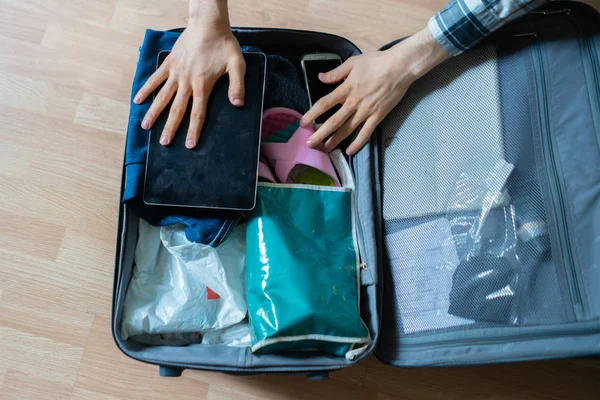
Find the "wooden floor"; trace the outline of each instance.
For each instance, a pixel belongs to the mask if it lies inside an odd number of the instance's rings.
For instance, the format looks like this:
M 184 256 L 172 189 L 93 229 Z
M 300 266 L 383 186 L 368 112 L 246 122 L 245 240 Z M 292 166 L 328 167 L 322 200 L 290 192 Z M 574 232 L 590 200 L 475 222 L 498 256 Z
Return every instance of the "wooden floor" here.
M 309 382 L 297 375 L 242 378 L 218 374 L 186 371 L 180 379 L 159 379 L 157 368 L 127 359 L 114 345 L 109 328 L 114 255 L 120 179 L 131 83 L 144 28 L 166 29 L 185 25 L 188 0 L 0 0 L 0 399 L 140 399 L 144 398 L 219 399 L 420 399 L 443 398 L 503 399 L 507 398 L 566 399 L 600 398 L 600 362 L 591 361 L 556 361 L 467 368 L 393 369 L 373 359 L 334 375 L 326 382 Z M 233 25 L 303 28 L 327 31 L 347 36 L 365 50 L 372 50 L 389 41 L 420 29 L 446 0 L 230 0 Z

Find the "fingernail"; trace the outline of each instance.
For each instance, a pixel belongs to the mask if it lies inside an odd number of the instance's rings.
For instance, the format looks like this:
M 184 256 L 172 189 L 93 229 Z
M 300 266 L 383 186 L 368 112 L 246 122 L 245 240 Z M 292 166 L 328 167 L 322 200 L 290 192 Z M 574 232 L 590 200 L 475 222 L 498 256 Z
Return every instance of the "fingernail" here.
M 194 146 L 194 141 L 192 139 L 188 139 L 186 142 L 186 146 L 188 149 L 192 149 Z
M 301 119 L 300 122 L 300 126 L 304 128 L 308 126 L 310 124 L 308 123 L 307 122 L 307 121 L 303 119 Z
M 238 107 L 243 105 L 243 101 L 241 99 L 237 98 L 236 97 L 233 101 L 234 106 L 237 106 Z
M 322 80 L 325 78 L 326 74 L 324 73 L 319 73 L 318 76 L 319 79 Z
M 307 139 L 306 145 L 310 148 L 314 147 L 315 144 L 314 141 L 309 139 L 308 141 Z
M 162 136 L 160 139 L 160 144 L 163 145 L 167 145 L 168 143 L 168 138 L 166 136 Z
M 140 104 L 141 100 L 141 97 L 138 95 L 136 95 L 133 101 L 134 101 L 135 104 Z
M 143 120 L 141 125 L 143 129 L 147 129 L 146 130 L 150 128 L 150 121 L 145 119 L 146 120 Z
M 346 155 L 351 156 L 354 154 L 354 151 L 350 150 L 352 149 L 347 149 L 346 151 Z

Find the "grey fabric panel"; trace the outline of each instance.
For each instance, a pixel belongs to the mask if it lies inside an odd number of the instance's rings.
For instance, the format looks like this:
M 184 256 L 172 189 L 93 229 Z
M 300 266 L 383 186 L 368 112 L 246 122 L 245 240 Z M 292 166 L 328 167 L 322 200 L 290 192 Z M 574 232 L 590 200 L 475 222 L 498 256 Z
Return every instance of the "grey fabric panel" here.
M 600 322 L 594 321 L 575 324 L 548 325 L 543 327 L 489 327 L 471 331 L 459 331 L 431 334 L 424 337 L 405 338 L 401 341 L 381 339 L 376 352 L 377 357 L 396 366 L 466 365 L 488 363 L 571 357 L 600 354 Z
M 586 57 L 572 22 L 563 15 L 545 21 L 546 26 L 523 25 L 517 32 L 538 32 L 538 40 L 544 40 L 547 29 L 555 40 L 544 42 L 549 84 L 548 93 L 552 131 L 558 135 L 556 156 L 560 164 L 560 174 L 564 176 L 569 222 L 578 266 L 584 283 L 587 314 L 576 323 L 567 282 L 567 273 L 560 259 L 565 256 L 557 245 L 553 242 L 553 262 L 543 261 L 537 265 L 531 290 L 526 297 L 519 324 L 511 326 L 478 322 L 458 329 L 450 328 L 402 336 L 402 319 L 393 305 L 407 279 L 395 275 L 389 259 L 383 263 L 385 285 L 382 334 L 375 354 L 383 360 L 398 366 L 454 365 L 583 356 L 600 352 L 600 325 L 597 320 L 600 277 L 599 257 L 600 247 L 600 195 L 599 188 L 600 176 L 598 132 L 594 124 L 592 93 L 600 88 L 590 88 L 590 68 L 584 71 L 582 57 Z M 515 45 L 518 40 L 507 36 L 506 42 L 510 42 L 512 49 L 502 55 L 501 64 L 512 58 L 513 66 L 504 69 L 505 75 L 500 75 L 501 86 L 513 95 L 500 98 L 503 109 L 503 131 L 507 159 L 516 165 L 508 185 L 527 181 L 528 200 L 519 207 L 530 213 L 543 215 L 547 210 L 548 228 L 553 235 L 558 230 L 550 193 L 550 182 L 538 137 L 535 149 L 531 147 L 532 132 L 540 136 L 539 94 L 534 90 L 528 94 L 527 87 L 535 84 L 535 74 L 530 64 L 523 64 L 522 57 L 530 54 L 530 49 L 521 50 Z M 439 217 L 385 220 L 384 230 L 388 235 Z M 526 177 L 531 170 L 538 174 L 537 184 Z M 510 191 L 512 203 L 519 203 L 518 191 Z M 529 100 L 535 105 L 530 116 L 527 109 Z M 533 42 L 530 37 L 522 40 L 527 46 Z M 529 143 L 519 140 L 529 136 Z M 521 213 L 516 212 L 517 225 Z M 517 115 L 515 119 L 506 121 L 512 115 Z
M 375 144 L 373 143 L 369 146 L 365 146 L 360 152 L 355 155 L 351 161 L 356 180 L 356 198 L 357 222 L 362 239 L 361 256 L 368 266 L 367 270 L 362 272 L 361 280 L 364 285 L 368 285 L 377 284 L 378 280 L 377 275 L 377 255 L 378 249 L 376 220 L 379 218 L 375 208 L 376 198 L 373 190 L 379 184 L 375 180 L 375 167 L 374 152 Z
M 114 311 L 113 330 L 118 343 L 120 339 L 120 322 L 122 314 L 122 308 L 126 290 L 131 279 L 133 269 L 135 249 L 135 245 L 137 241 L 137 225 L 138 217 L 133 213 L 129 211 L 127 205 L 123 205 L 124 221 L 121 233 L 121 250 L 119 266 L 117 286 L 114 300 L 115 313 Z
M 448 347 L 440 346 L 432 346 L 412 348 L 408 346 L 398 348 L 396 352 L 392 352 L 389 348 L 386 352 L 378 351 L 377 356 L 382 360 L 395 366 L 403 367 L 414 366 L 425 366 L 463 365 L 484 364 L 518 361 L 539 360 L 559 358 L 581 357 L 600 352 L 600 334 L 591 334 L 591 335 L 538 338 L 534 336 L 528 340 L 506 340 L 505 342 L 496 344 L 484 343 L 478 344 L 475 340 L 471 344 Z
M 502 48 L 499 66 L 502 123 L 507 161 L 516 166 L 507 183 L 518 220 L 520 226 L 539 219 L 546 220 L 546 224 L 550 225 L 541 186 L 543 162 L 536 154 L 534 135 L 531 121 L 533 117 L 529 105 L 532 100 L 529 89 L 530 85 L 526 73 L 528 69 L 522 52 L 514 51 L 510 48 Z M 557 271 L 565 268 L 555 252 L 551 252 L 549 259 L 540 261 L 537 265 L 533 265 L 535 271 L 530 276 L 530 289 L 521 310 L 521 324 L 526 325 L 536 325 L 574 320 L 573 308 L 568 293 L 568 289 L 560 286 Z M 520 256 L 525 259 L 535 253 L 535 246 L 528 246 L 521 243 Z
M 584 282 L 582 289 L 585 313 L 582 317 L 588 319 L 600 317 L 600 151 L 593 123 L 594 119 L 588 88 L 593 82 L 587 82 L 582 57 L 588 57 L 582 50 L 580 40 L 574 38 L 567 40 L 547 42 L 544 47 L 548 65 L 548 79 L 551 83 L 549 102 L 552 130 L 557 146 L 557 165 L 560 174 L 564 177 L 565 193 L 571 239 L 574 244 L 571 249 L 574 254 Z
M 373 341 L 365 352 L 357 360 L 365 359 L 376 347 L 380 336 L 381 306 L 382 289 L 381 284 L 381 245 L 382 241 L 381 234 L 381 187 L 379 177 L 379 163 L 378 136 L 376 131 L 369 144 L 365 147 L 350 160 L 355 175 L 356 191 L 356 201 L 357 223 L 359 229 L 361 257 L 366 264 L 368 269 L 362 271 L 361 278 L 363 286 L 361 293 L 361 316 L 369 329 Z
M 529 226 L 545 225 L 544 201 L 536 173 L 527 80 L 522 55 L 513 53 L 496 61 L 496 50 L 485 47 L 473 50 L 459 62 L 443 64 L 411 87 L 406 99 L 388 117 L 383 125 L 381 157 L 383 182 L 384 246 L 386 250 L 382 340 L 401 340 L 408 335 L 425 335 L 435 331 L 474 330 L 484 327 L 538 325 L 566 322 L 573 319 L 567 314 L 569 295 L 559 287 L 551 252 L 547 231 L 531 243 L 521 239 Z M 482 195 L 488 187 L 487 178 L 500 158 L 511 164 L 512 171 L 503 185 L 505 204 L 496 203 L 488 209 Z M 423 212 L 416 214 L 410 203 L 420 203 L 421 199 L 410 196 L 413 190 L 426 197 L 440 200 L 429 205 L 437 213 Z M 455 110 L 445 110 L 440 106 L 469 96 L 473 98 Z M 411 174 L 419 175 L 419 171 L 436 178 L 428 183 L 410 181 Z M 422 123 L 436 110 L 441 110 L 434 120 L 440 124 Z M 461 160 L 459 164 L 446 162 L 454 158 Z M 458 185 L 464 177 L 469 185 Z M 442 229 L 446 229 L 443 237 L 436 236 Z M 420 143 L 424 148 L 414 151 Z M 491 152 L 481 150 L 490 146 Z
M 483 180 L 498 161 L 504 158 L 502 139 L 496 52 L 494 46 L 485 46 L 447 61 L 413 84 L 400 104 L 391 111 L 382 124 L 381 154 L 382 160 L 383 218 L 387 220 L 441 214 L 459 209 L 469 208 L 474 205 L 457 205 L 453 198 L 457 190 L 457 183 L 464 177 L 474 181 Z

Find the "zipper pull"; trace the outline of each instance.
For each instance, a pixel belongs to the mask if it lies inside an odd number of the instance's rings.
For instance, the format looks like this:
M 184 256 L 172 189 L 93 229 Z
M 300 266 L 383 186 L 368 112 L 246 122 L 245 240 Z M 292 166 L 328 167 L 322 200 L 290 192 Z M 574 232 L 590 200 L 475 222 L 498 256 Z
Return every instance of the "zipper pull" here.
M 557 10 L 541 11 L 533 11 L 529 14 L 546 16 L 552 15 L 559 14 L 565 13 L 563 14 L 569 15 L 571 14 L 571 10 L 566 8 L 564 9 Z
M 368 269 L 368 266 L 366 262 L 361 262 L 359 266 L 361 267 L 359 268 L 365 271 L 369 270 Z
M 536 32 L 532 32 L 530 33 L 525 33 L 513 34 L 513 37 L 537 37 L 537 33 Z

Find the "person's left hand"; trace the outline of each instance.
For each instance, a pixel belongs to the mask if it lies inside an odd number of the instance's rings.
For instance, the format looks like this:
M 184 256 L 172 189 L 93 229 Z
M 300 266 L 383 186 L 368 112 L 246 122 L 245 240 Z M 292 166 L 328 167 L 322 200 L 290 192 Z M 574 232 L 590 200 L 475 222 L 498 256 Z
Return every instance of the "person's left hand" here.
M 301 125 L 306 127 L 322 114 L 337 104 L 342 104 L 341 108 L 320 127 L 307 141 L 308 147 L 314 148 L 320 146 L 325 139 L 323 150 L 327 152 L 332 150 L 364 123 L 356 138 L 346 150 L 347 155 L 355 154 L 367 143 L 376 127 L 398 103 L 414 81 L 447 58 L 447 53 L 435 40 L 427 28 L 386 51 L 370 53 L 350 58 L 339 67 L 327 73 L 318 74 L 322 82 L 330 84 L 346 79 L 337 89 L 317 101 L 301 120 Z

